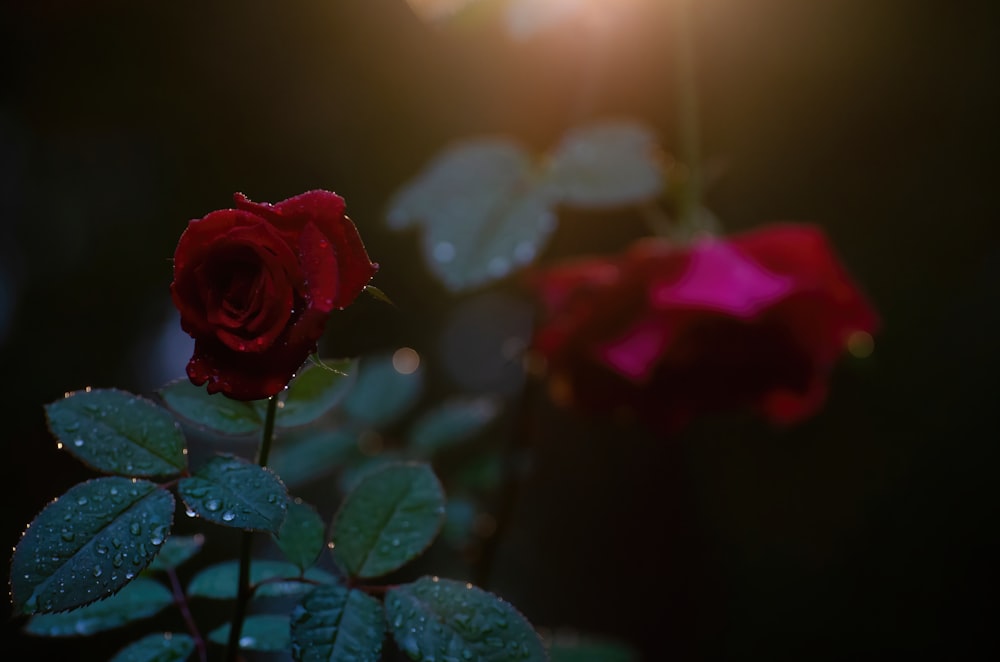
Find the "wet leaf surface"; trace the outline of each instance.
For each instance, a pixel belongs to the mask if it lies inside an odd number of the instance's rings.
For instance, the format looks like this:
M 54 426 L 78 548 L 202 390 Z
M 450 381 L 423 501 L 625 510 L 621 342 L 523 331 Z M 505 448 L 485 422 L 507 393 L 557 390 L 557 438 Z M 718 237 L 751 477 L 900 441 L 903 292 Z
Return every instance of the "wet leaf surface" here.
M 166 477 L 176 475 L 186 468 L 185 440 L 178 424 L 170 413 L 149 400 L 115 389 L 95 389 L 70 393 L 63 399 L 45 406 L 48 426 L 63 448 L 95 470 L 113 474 L 142 477 Z
M 385 631 L 384 611 L 380 602 L 358 590 L 351 590 L 337 583 L 318 587 L 311 591 L 292 612 L 291 623 L 292 653 L 294 659 L 306 662 L 325 662 L 331 660 L 352 660 L 356 662 L 375 662 L 379 660 Z
M 428 465 L 416 463 L 394 463 L 374 471 L 365 477 L 345 499 L 334 519 L 331 536 L 334 543 L 334 557 L 350 576 L 365 578 L 378 577 L 399 568 L 423 552 L 431 544 L 444 522 L 445 498 L 442 486 Z
M 29 527 L 15 549 L 11 567 L 11 585 L 14 610 L 26 613 L 62 611 L 90 603 L 117 592 L 148 566 L 170 534 L 175 502 L 172 495 L 149 481 L 116 477 L 104 477 L 80 483 L 46 506 Z
M 385 601 L 386 616 L 393 637 L 400 648 L 413 660 L 476 660 L 490 662 L 541 662 L 548 659 L 541 640 L 528 622 L 513 606 L 490 593 L 466 583 L 433 577 L 424 577 L 411 584 L 402 585 L 388 591 Z
M 210 460 L 196 471 L 194 475 L 179 480 L 178 492 L 188 509 L 200 517 L 219 525 L 247 530 L 259 530 L 277 533 L 285 516 L 287 505 L 287 493 L 282 482 L 272 471 L 232 456 L 219 456 Z

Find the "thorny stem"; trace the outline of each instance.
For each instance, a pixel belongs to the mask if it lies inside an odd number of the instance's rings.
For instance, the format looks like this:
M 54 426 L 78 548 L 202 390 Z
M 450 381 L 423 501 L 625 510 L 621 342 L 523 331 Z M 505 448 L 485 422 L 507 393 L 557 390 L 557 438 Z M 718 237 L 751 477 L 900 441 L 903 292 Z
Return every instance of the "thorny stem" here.
M 242 534 L 238 586 L 238 591 L 233 620 L 231 624 L 228 638 L 226 658 L 227 662 L 236 662 L 239 658 L 239 644 L 242 629 L 253 590 L 250 584 L 250 569 L 253 535 L 251 531 L 246 531 Z M 272 441 L 277 404 L 277 397 L 271 397 L 268 402 L 258 457 L 258 466 L 265 467 L 267 461 Z
M 178 577 L 175 568 L 169 567 L 166 572 L 169 579 L 175 603 L 181 614 L 186 626 L 194 641 L 198 654 L 198 659 L 202 662 L 207 662 L 207 651 L 205 642 L 198 629 L 190 610 L 187 599 Z

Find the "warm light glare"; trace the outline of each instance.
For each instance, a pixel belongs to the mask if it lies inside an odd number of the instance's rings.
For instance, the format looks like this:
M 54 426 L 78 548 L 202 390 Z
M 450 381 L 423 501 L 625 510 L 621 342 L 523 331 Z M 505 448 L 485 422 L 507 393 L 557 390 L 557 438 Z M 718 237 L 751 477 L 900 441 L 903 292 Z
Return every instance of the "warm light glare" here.
M 426 20 L 435 21 L 445 19 L 451 16 L 476 0 L 406 0 L 411 8 L 417 15 Z
M 394 369 L 400 374 L 407 375 L 414 373 L 419 368 L 420 360 L 419 354 L 411 348 L 407 347 L 403 347 L 396 350 L 392 357 L 392 364 Z
M 647 0 L 510 0 L 507 12 L 508 27 L 515 37 L 529 37 L 550 27 L 581 20 L 593 28 L 607 28 L 631 10 Z

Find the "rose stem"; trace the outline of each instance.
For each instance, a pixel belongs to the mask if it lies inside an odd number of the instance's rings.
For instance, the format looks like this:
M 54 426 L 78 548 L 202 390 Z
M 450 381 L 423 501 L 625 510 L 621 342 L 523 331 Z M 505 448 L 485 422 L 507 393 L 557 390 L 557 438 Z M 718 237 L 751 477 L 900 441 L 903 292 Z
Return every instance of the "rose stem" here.
M 195 643 L 198 655 L 198 659 L 202 662 L 207 662 L 207 651 L 205 642 L 198 629 L 190 610 L 187 599 L 179 580 L 176 570 L 172 567 L 168 567 L 166 572 L 170 582 L 175 603 L 180 611 L 185 624 Z
M 231 625 L 228 639 L 226 661 L 235 662 L 239 659 L 239 644 L 242 629 L 252 591 L 250 583 L 250 566 L 253 536 L 252 531 L 244 531 L 241 542 L 240 560 L 238 586 L 238 592 L 233 621 Z M 271 397 L 268 402 L 258 457 L 258 465 L 262 467 L 266 466 L 272 440 L 277 404 L 277 397 Z
M 702 193 L 702 173 L 698 93 L 696 79 L 695 41 L 692 0 L 674 0 L 675 26 L 675 50 L 677 113 L 680 158 L 686 169 L 686 177 L 680 193 L 677 209 L 678 221 L 682 229 L 690 231 L 696 230 Z

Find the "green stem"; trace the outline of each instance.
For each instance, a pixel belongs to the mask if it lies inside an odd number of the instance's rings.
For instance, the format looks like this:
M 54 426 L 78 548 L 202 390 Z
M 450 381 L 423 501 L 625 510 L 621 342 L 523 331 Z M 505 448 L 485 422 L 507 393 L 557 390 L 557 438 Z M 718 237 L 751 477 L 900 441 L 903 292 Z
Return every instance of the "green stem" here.
M 252 531 L 244 531 L 241 540 L 238 592 L 233 619 L 228 637 L 226 658 L 227 662 L 236 662 L 239 658 L 239 643 L 243 626 L 252 594 L 252 587 L 250 583 L 250 570 L 253 536 Z M 278 399 L 272 396 L 268 402 L 258 457 L 258 465 L 262 467 L 266 466 L 272 441 Z
M 703 184 L 698 92 L 697 87 L 695 42 L 692 0 L 674 0 L 675 12 L 675 52 L 677 83 L 676 87 L 679 143 L 679 156 L 686 169 L 686 177 L 680 192 L 677 209 L 678 221 L 681 227 L 691 231 L 697 227 Z

